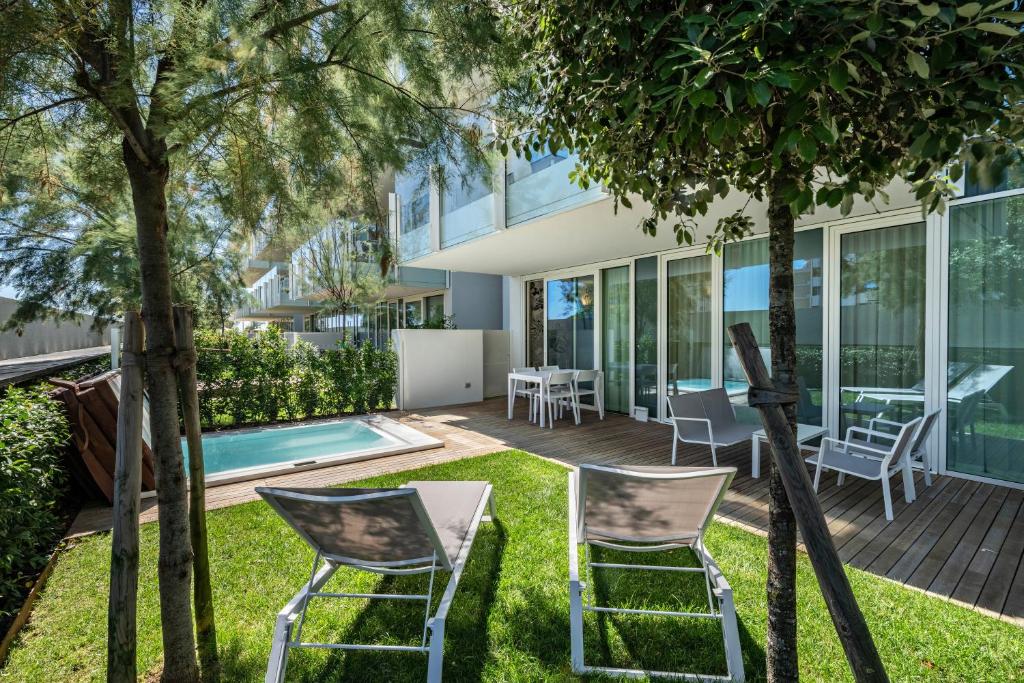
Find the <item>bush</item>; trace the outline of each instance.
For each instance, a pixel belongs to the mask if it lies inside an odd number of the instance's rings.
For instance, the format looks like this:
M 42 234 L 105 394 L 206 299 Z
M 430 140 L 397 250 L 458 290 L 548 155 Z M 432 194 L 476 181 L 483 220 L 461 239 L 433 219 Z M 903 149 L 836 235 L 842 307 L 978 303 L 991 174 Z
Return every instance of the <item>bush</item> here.
M 59 503 L 66 492 L 67 478 L 61 454 L 70 437 L 69 427 L 61 404 L 42 391 L 11 388 L 0 400 L 0 626 L 15 614 L 32 580 L 48 561 L 50 552 L 63 533 L 64 526 Z
M 344 340 L 336 349 L 321 351 L 301 339 L 289 350 L 282 335 L 275 330 L 264 330 L 252 336 L 234 332 L 223 335 L 201 331 L 196 333 L 198 387 L 201 420 L 204 427 L 268 423 L 284 418 L 295 419 L 363 412 L 391 407 L 397 381 L 397 357 L 390 348 L 378 349 L 367 340 L 361 347 Z

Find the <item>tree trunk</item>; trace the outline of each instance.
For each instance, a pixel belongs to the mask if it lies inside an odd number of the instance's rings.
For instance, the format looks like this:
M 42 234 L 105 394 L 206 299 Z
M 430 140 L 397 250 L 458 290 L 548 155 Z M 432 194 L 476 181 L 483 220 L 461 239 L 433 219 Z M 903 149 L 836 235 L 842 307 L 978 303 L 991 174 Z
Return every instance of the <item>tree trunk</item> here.
M 766 651 L 768 680 L 774 683 L 799 680 L 797 651 L 796 610 L 796 521 L 773 453 L 769 469 L 768 570 L 767 588 L 768 620 Z M 769 294 L 769 324 L 772 378 L 777 385 L 796 388 L 796 333 L 793 277 L 794 219 L 787 202 L 783 198 L 775 175 L 768 188 L 769 256 L 770 289 Z M 790 404 L 783 407 L 791 428 L 796 434 L 796 405 Z
M 141 317 L 133 311 L 125 314 L 123 353 L 121 357 L 121 381 L 118 407 L 109 603 L 108 601 L 107 680 L 113 683 L 135 683 L 137 676 L 136 652 L 137 638 L 136 624 L 139 553 L 139 521 L 143 420 L 143 378 L 142 374 L 143 330 Z
M 174 306 L 178 376 L 183 420 L 185 427 L 189 456 L 189 503 L 190 538 L 194 556 L 193 566 L 194 578 L 194 599 L 197 643 L 203 681 L 209 682 L 219 680 L 214 609 L 208 553 L 207 531 L 205 511 L 205 481 L 203 448 L 201 434 L 194 339 L 191 308 L 184 306 Z
M 163 650 L 163 682 L 188 683 L 199 680 L 190 601 L 192 552 L 189 537 L 187 487 L 180 444 L 177 403 L 177 384 L 172 359 L 175 350 L 172 311 L 172 291 L 168 253 L 166 187 L 168 175 L 165 144 L 155 142 L 148 151 L 155 168 L 142 163 L 125 140 L 123 144 L 123 157 L 131 187 L 136 224 L 143 308 L 147 334 L 146 359 L 146 385 L 150 402 L 151 443 L 155 461 L 159 514 L 159 549 L 158 572 Z

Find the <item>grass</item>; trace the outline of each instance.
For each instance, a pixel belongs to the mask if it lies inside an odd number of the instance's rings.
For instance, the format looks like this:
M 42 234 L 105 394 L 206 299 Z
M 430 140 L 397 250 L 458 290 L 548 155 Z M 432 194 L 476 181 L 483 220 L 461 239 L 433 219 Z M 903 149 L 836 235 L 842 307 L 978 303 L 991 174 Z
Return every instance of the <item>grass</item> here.
M 445 678 L 449 681 L 576 681 L 570 669 L 567 585 L 566 477 L 564 468 L 520 451 L 505 452 L 372 479 L 365 485 L 392 486 L 413 479 L 485 479 L 494 483 L 500 522 L 482 525 L 451 611 L 446 635 Z M 262 501 L 208 513 L 220 649 L 227 682 L 262 679 L 275 614 L 308 577 L 312 553 Z M 1004 681 L 1024 679 L 1024 630 L 850 568 L 849 575 L 892 680 Z M 104 673 L 105 622 L 110 540 L 107 534 L 89 537 L 64 554 L 0 677 L 0 681 L 100 681 Z M 618 666 L 702 667 L 709 672 L 725 670 L 719 631 L 706 620 L 673 620 L 628 616 L 601 618 L 588 613 L 586 640 L 588 663 Z M 748 680 L 764 679 L 766 539 L 722 524 L 714 524 L 707 543 L 734 588 Z M 412 643 L 418 640 L 423 619 L 417 607 L 388 601 L 342 609 L 336 600 L 312 607 L 303 637 L 366 642 Z M 851 680 L 841 649 L 806 556 L 799 557 L 799 633 L 801 674 L 807 681 Z M 341 653 L 299 650 L 289 659 L 289 680 L 423 680 L 425 659 L 416 654 Z M 595 591 L 619 604 L 660 606 L 699 605 L 704 590 L 693 574 L 635 581 L 609 574 L 595 577 Z M 157 525 L 143 526 L 139 613 L 139 671 L 159 669 L 160 645 L 156 575 Z M 418 587 L 425 577 L 378 578 L 341 569 L 330 589 L 395 591 Z M 676 553 L 674 562 L 693 561 L 687 553 Z

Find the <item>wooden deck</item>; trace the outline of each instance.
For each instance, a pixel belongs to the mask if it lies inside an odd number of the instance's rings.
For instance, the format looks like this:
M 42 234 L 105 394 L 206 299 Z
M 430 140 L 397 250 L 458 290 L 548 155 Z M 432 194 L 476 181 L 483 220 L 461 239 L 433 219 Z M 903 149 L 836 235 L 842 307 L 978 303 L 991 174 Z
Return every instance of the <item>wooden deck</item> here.
M 894 477 L 894 521 L 885 521 L 879 483 L 853 479 L 838 488 L 833 474 L 823 476 L 819 497 L 841 558 L 848 564 L 898 582 L 955 601 L 1024 626 L 1024 491 L 943 476 L 935 479 L 928 489 L 919 473 L 916 482 L 918 499 L 908 506 L 903 499 L 903 488 Z M 446 442 L 443 448 L 211 488 L 207 491 L 208 508 L 228 506 L 256 498 L 252 488 L 257 485 L 304 486 L 334 484 L 515 447 L 566 464 L 669 464 L 672 429 L 659 423 L 642 424 L 617 414 L 599 422 L 593 413 L 584 413 L 584 424 L 578 428 L 563 420 L 551 431 L 528 424 L 522 405 L 514 421 L 506 420 L 504 398 L 483 403 L 393 416 Z M 764 534 L 767 518 L 767 448 L 761 478 L 751 479 L 750 445 L 744 444 L 719 451 L 719 464 L 736 466 L 739 471 L 719 512 L 721 520 Z M 110 528 L 109 507 L 84 509 L 68 534 L 72 536 Z M 682 446 L 679 452 L 681 465 L 710 465 L 708 450 Z M 153 500 L 145 501 L 141 521 L 152 521 L 157 517 Z

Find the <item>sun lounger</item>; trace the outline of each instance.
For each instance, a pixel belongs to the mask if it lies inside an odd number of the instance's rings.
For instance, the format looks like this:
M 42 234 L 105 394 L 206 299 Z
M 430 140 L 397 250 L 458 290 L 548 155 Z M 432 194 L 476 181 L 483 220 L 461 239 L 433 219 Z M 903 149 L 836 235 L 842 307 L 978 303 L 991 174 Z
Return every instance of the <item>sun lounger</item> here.
M 695 681 L 744 681 L 744 673 L 732 590 L 704 545 L 704 533 L 736 472 L 736 468 L 632 467 L 609 467 L 582 464 L 578 472 L 569 473 L 569 567 L 571 658 L 575 673 L 599 673 L 611 676 L 638 677 L 670 677 Z M 640 614 L 715 619 L 721 623 L 727 667 L 727 675 L 634 670 L 589 666 L 585 664 L 583 640 L 583 612 Z M 709 611 L 689 612 L 631 609 L 597 605 L 590 587 L 592 568 L 620 571 L 643 571 L 690 572 L 702 574 L 707 592 Z M 650 562 L 643 564 L 591 562 L 590 546 L 647 554 L 690 547 L 700 563 L 699 567 L 662 566 Z M 583 543 L 585 552 L 584 575 L 580 577 L 578 545 Z
M 437 482 L 413 481 L 398 489 L 325 488 L 260 488 L 255 489 L 316 552 L 308 582 L 278 614 L 265 683 L 283 682 L 290 648 L 316 648 L 427 653 L 427 679 L 429 683 L 441 682 L 445 620 L 480 522 L 494 519 L 495 510 L 491 484 L 484 482 Z M 421 645 L 390 645 L 302 642 L 302 626 L 312 598 L 413 600 L 425 603 Z M 332 593 L 320 591 L 337 569 L 344 566 L 385 575 L 431 574 L 426 594 L 378 594 Z M 452 572 L 436 613 L 430 613 L 434 577 L 438 570 Z

